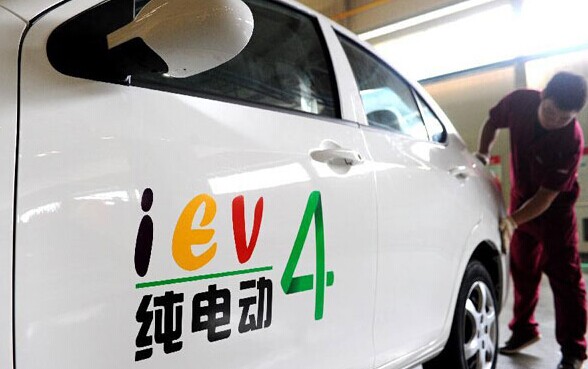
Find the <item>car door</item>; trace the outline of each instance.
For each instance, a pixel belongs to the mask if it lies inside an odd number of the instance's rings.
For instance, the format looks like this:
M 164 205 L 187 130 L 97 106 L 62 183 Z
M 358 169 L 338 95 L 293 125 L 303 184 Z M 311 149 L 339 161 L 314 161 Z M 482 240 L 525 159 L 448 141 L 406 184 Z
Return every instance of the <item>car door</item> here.
M 453 314 L 452 302 L 461 280 L 460 274 L 466 249 L 466 239 L 480 217 L 472 203 L 471 189 L 468 183 L 474 172 L 464 155 L 465 147 L 451 127 L 444 127 L 427 104 L 402 77 L 364 48 L 342 34 L 340 38 L 356 78 L 368 123 L 363 130 L 374 166 L 377 187 L 378 213 L 378 265 L 375 328 L 376 367 L 392 361 L 400 367 L 427 353 L 444 339 Z
M 0 7 L 0 27 L 3 31 L 0 35 L 0 67 L 2 71 L 0 75 L 0 343 L 0 367 L 7 368 L 12 368 L 12 288 L 13 222 L 14 187 L 16 137 L 17 109 L 17 88 L 18 48 L 20 37 L 26 25 L 22 20 L 4 8 Z
M 22 45 L 21 99 L 16 241 L 16 360 L 18 368 L 60 368 L 311 368 L 371 368 L 373 364 L 373 317 L 376 269 L 376 216 L 373 174 L 361 162 L 369 156 L 359 126 L 342 119 L 333 69 L 316 19 L 294 8 L 265 0 L 246 1 L 255 16 L 255 32 L 247 48 L 232 61 L 194 77 L 173 80 L 162 73 L 105 83 L 100 62 L 83 59 L 94 33 L 105 35 L 103 22 L 114 22 L 125 1 L 74 0 L 53 9 L 33 24 Z

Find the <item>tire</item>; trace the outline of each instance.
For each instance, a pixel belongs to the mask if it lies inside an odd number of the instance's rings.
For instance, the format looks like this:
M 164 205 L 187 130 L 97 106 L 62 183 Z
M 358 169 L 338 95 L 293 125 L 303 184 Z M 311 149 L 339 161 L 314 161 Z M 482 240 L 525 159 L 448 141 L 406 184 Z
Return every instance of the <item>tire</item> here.
M 449 339 L 440 355 L 423 365 L 423 369 L 495 369 L 498 353 L 498 321 L 495 288 L 487 271 L 479 261 L 473 261 L 467 267 L 461 284 Z

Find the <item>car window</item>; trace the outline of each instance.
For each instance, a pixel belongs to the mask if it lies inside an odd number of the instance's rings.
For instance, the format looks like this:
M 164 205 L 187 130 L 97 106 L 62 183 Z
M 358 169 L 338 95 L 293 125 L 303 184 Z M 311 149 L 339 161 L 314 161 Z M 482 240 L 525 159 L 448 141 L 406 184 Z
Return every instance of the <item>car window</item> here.
M 432 141 L 439 142 L 444 142 L 446 138 L 446 130 L 441 122 L 435 114 L 430 108 L 428 104 L 415 92 L 415 96 L 419 105 L 424 122 L 430 138 Z
M 340 118 L 340 113 L 333 67 L 317 20 L 289 7 L 264 0 L 245 0 L 254 17 L 254 29 L 252 37 L 242 52 L 230 61 L 208 71 L 186 78 L 172 78 L 161 72 L 167 70 L 167 64 L 143 40 L 136 38 L 112 50 L 107 50 L 106 35 L 128 23 L 147 2 L 146 0 L 108 0 L 74 17 L 57 27 L 48 39 L 47 52 L 52 65 L 59 71 L 67 75 L 112 83 L 126 84 L 183 94 L 246 102 L 299 111 L 322 116 Z M 133 68 L 129 79 L 129 64 Z
M 126 64 L 135 61 L 125 58 L 125 52 L 132 50 L 132 58 L 140 59 L 144 65 L 154 66 L 163 62 L 153 51 L 138 39 L 129 42 L 127 46 L 116 51 L 107 51 L 106 35 L 123 26 L 133 20 L 133 2 L 128 0 L 111 0 L 102 3 L 79 14 L 60 25 L 50 34 L 47 43 L 47 53 L 49 60 L 54 68 L 63 74 L 76 77 L 113 83 L 128 84 L 127 74 L 123 70 Z
M 389 130 L 400 132 L 419 139 L 428 140 L 428 135 L 410 86 L 388 67 L 362 48 L 346 38 L 338 35 L 350 63 L 356 79 L 369 125 Z
M 180 79 L 172 79 L 160 74 L 152 74 L 132 78 L 132 84 L 145 87 L 165 90 L 192 95 L 208 95 L 295 110 L 328 117 L 340 117 L 339 113 L 334 75 L 324 41 L 321 36 L 316 20 L 287 7 L 263 0 L 245 0 L 252 11 L 254 19 L 254 28 L 253 35 L 249 43 L 241 53 L 227 63 L 213 69 L 191 77 Z

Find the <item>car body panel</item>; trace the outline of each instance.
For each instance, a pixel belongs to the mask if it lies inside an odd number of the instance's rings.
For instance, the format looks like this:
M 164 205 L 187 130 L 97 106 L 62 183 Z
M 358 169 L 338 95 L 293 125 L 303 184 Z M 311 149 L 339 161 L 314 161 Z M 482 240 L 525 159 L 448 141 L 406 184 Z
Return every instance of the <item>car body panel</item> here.
M 407 369 L 440 352 L 448 338 L 460 283 L 467 264 L 480 245 L 489 245 L 500 258 L 502 283 L 507 284 L 506 254 L 500 252 L 500 237 L 496 224 L 505 207 L 488 171 L 475 160 L 444 113 L 418 84 L 409 82 L 441 120 L 449 136 L 444 143 L 417 140 L 404 135 L 369 127 L 357 83 L 336 31 L 373 53 L 373 48 L 343 28 L 294 1 L 277 1 L 317 19 L 331 56 L 341 107 L 341 119 L 321 118 L 309 114 L 80 79 L 59 74 L 47 60 L 46 41 L 54 27 L 100 2 L 96 0 L 71 0 L 37 17 L 60 2 L 0 0 L 0 22 L 11 22 L 11 31 L 0 36 L 0 48 L 8 42 L 10 49 L 0 57 L 8 84 L 0 84 L 0 121 L 6 117 L 7 127 L 0 126 L 3 155 L 11 158 L 2 174 L 2 209 L 0 255 L 5 264 L 0 265 L 0 337 L 12 338 L 11 317 L 12 301 L 12 216 L 16 212 L 15 355 L 19 369 L 36 368 L 41 360 L 45 368 L 168 367 L 187 368 L 199 363 L 224 368 L 298 367 Z M 196 296 L 212 296 L 211 288 L 230 292 L 230 323 L 218 326 L 218 331 L 231 330 L 230 336 L 211 341 L 211 333 L 194 329 Z M 16 128 L 17 49 L 25 21 L 35 19 L 23 43 L 21 94 L 18 194 L 13 193 Z M 359 154 L 363 161 L 350 166 L 328 165 L 311 159 L 310 153 L 330 141 Z M 256 292 L 259 306 L 264 292 L 273 313 L 270 324 L 249 330 L 244 307 Z M 192 232 L 202 241 L 189 250 L 202 263 L 190 271 L 175 247 Z M 151 226 L 153 231 L 152 250 L 142 277 L 133 254 Z M 246 247 L 261 207 L 259 237 L 254 249 L 236 245 L 240 225 L 245 231 Z M 157 316 L 173 317 L 165 329 L 151 324 Z M 312 279 L 308 291 L 292 282 L 301 275 Z M 0 347 L 0 367 L 5 367 L 2 357 L 12 358 L 11 347 Z M 451 174 L 455 167 L 465 168 L 467 180 Z M 150 333 L 150 345 L 139 344 L 144 328 Z M 181 334 L 172 328 L 182 310 Z M 147 347 L 152 349 L 149 359 L 137 360 Z M 319 239 L 324 239 L 324 257 L 320 255 Z
M 376 364 L 381 365 L 389 361 L 398 359 L 437 341 L 451 316 L 450 302 L 456 288 L 455 280 L 459 278 L 457 267 L 461 260 L 467 236 L 479 218 L 476 207 L 470 207 L 472 198 L 467 194 L 469 187 L 449 173 L 450 167 L 464 165 L 463 160 L 454 151 L 442 145 L 419 141 L 392 133 L 384 135 L 378 132 L 365 131 L 371 155 L 384 168 L 377 172 L 378 219 L 382 225 L 379 229 L 378 288 L 375 319 Z M 432 188 L 444 188 L 443 194 L 431 190 Z M 389 150 L 393 141 L 396 150 Z M 444 235 L 443 242 L 439 242 L 440 235 Z
M 421 86 L 404 77 L 405 81 L 425 102 L 445 127 L 447 139 L 443 144 L 415 139 L 401 134 L 370 128 L 363 129 L 376 177 L 378 205 L 378 270 L 374 336 L 376 356 L 375 365 L 382 368 L 404 367 L 419 362 L 442 349 L 449 335 L 460 279 L 476 247 L 483 242 L 490 242 L 496 254 L 501 254 L 498 228 L 480 230 L 482 225 L 497 224 L 499 215 L 504 214 L 498 188 L 489 185 L 493 179 L 469 152 L 465 144 L 445 114 Z M 377 55 L 373 48 L 339 25 L 332 24 L 332 28 L 373 54 Z M 503 282 L 507 280 L 507 268 L 501 268 Z M 500 299 L 504 301 L 506 296 L 503 290 Z M 443 188 L 442 193 L 430 189 Z M 489 198 L 484 201 L 477 200 L 485 196 Z M 443 234 L 444 244 L 438 241 Z M 423 295 L 416 291 L 429 291 Z M 426 230 L 420 224 L 427 224 Z M 479 243 L 471 244 L 477 239 Z
M 3 8 L 0 8 L 0 27 L 3 31 L 0 35 L 0 67 L 2 71 L 0 75 L 0 190 L 0 344 L 0 367 L 7 368 L 12 368 L 12 272 L 13 248 L 13 218 L 15 162 L 17 129 L 18 47 L 21 36 L 26 26 L 24 22 Z
M 379 368 L 393 368 L 410 366 L 429 358 L 441 350 L 448 338 L 459 288 L 458 282 L 477 247 L 487 242 L 501 258 L 500 265 L 506 265 L 507 257 L 500 249 L 501 242 L 498 228 L 492 227 L 504 213 L 500 192 L 493 178 L 468 151 L 467 147 L 443 111 L 421 86 L 403 75 L 405 80 L 425 102 L 445 127 L 448 139 L 445 143 L 421 141 L 400 134 L 365 128 L 364 135 L 375 170 L 378 204 L 378 269 L 374 340 L 376 353 L 375 366 Z M 333 29 L 377 56 L 372 46 L 358 39 L 354 34 L 337 24 L 332 24 Z M 507 286 L 508 268 L 500 267 L 500 279 Z M 427 225 L 426 232 L 420 226 L 412 227 L 411 220 Z M 502 288 L 499 298 L 503 304 L 506 299 L 506 288 Z M 430 188 L 444 188 L 443 192 L 436 192 Z M 437 242 L 442 234 L 446 243 Z M 465 173 L 467 179 L 457 178 Z M 419 294 L 423 289 L 430 293 Z
M 19 368 L 33 368 L 42 356 L 45 368 L 162 367 L 188 368 L 199 362 L 224 368 L 271 367 L 291 368 L 306 367 L 371 368 L 373 364 L 372 319 L 375 291 L 376 247 L 376 218 L 373 174 L 367 165 L 350 166 L 339 171 L 310 159 L 309 153 L 327 138 L 368 157 L 359 125 L 294 113 L 74 78 L 57 73 L 49 63 L 43 46 L 51 30 L 73 15 L 94 5 L 95 1 L 72 1 L 45 15 L 32 26 L 23 44 L 21 92 L 22 96 L 19 181 L 16 268 L 16 361 Z M 324 267 L 334 274 L 334 283 L 324 288 L 323 316 L 317 320 L 315 290 L 288 294 L 282 291 L 283 278 L 309 199 L 317 191 L 321 193 L 325 248 Z M 183 293 L 183 326 L 180 351 L 166 353 L 156 336 L 151 357 L 135 363 L 135 340 L 143 326 L 143 301 L 153 308 L 156 298 L 164 298 L 168 292 L 176 297 Z M 193 253 L 208 252 L 213 241 L 217 244 L 215 257 L 192 273 L 181 268 L 173 252 L 180 214 L 190 214 L 188 207 L 201 194 L 213 199 L 217 210 L 210 225 L 197 223 L 206 213 L 195 212 L 194 230 L 214 229 L 214 238 Z M 231 291 L 231 322 L 218 330 L 232 329 L 229 338 L 208 342 L 206 332 L 193 332 L 192 299 L 210 290 L 212 285 Z M 249 278 L 266 278 L 273 282 L 273 317 L 270 325 L 259 330 L 239 333 L 241 303 L 250 293 L 240 284 Z M 234 200 L 243 195 L 246 233 L 249 240 L 256 205 L 263 196 L 263 214 L 258 241 L 250 260 L 242 265 L 236 256 Z M 141 222 L 148 216 L 153 224 L 153 249 L 146 277 L 139 277 L 133 267 L 133 254 Z M 312 225 L 293 275 L 314 275 L 318 258 L 313 250 L 317 233 Z M 137 284 L 203 276 L 213 279 L 143 288 Z M 269 267 L 273 269 L 240 276 L 213 277 L 221 273 Z M 142 206 L 146 188 L 153 191 L 152 208 L 146 211 Z M 350 335 L 354 340 L 333 341 L 333 337 Z M 39 85 L 51 90 L 50 96 Z

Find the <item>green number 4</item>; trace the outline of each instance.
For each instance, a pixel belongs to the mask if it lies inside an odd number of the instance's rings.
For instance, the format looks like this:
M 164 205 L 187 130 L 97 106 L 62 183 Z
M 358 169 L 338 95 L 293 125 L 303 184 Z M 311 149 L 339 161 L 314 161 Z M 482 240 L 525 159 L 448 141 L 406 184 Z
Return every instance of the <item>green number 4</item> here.
M 325 286 L 331 286 L 334 282 L 334 271 L 325 272 L 325 256 L 324 233 L 321 195 L 319 191 L 315 191 L 310 194 L 303 217 L 295 242 L 285 269 L 281 279 L 281 285 L 284 293 L 289 294 L 312 290 L 314 285 L 314 276 L 310 274 L 294 277 L 294 273 L 300 258 L 310 227 L 313 217 L 315 221 L 316 267 L 315 312 L 315 320 L 320 320 L 323 316 L 325 291 Z

